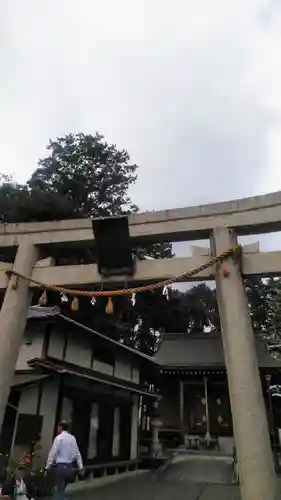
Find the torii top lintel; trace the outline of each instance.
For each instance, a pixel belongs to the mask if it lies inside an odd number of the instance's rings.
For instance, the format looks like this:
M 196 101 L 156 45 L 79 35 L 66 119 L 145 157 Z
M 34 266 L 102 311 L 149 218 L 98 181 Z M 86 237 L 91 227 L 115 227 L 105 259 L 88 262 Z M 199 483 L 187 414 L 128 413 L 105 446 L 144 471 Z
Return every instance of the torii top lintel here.
M 281 191 L 265 195 L 204 205 L 159 211 L 151 211 L 130 215 L 129 222 L 130 236 L 136 240 L 149 241 L 188 241 L 208 238 L 212 229 L 216 227 L 225 226 L 235 228 L 238 235 L 267 233 L 281 230 Z M 90 218 L 83 218 L 48 222 L 9 224 L 0 223 L 0 247 L 13 247 L 18 245 L 20 240 L 27 236 L 37 245 L 46 245 L 60 243 L 93 241 L 92 223 Z

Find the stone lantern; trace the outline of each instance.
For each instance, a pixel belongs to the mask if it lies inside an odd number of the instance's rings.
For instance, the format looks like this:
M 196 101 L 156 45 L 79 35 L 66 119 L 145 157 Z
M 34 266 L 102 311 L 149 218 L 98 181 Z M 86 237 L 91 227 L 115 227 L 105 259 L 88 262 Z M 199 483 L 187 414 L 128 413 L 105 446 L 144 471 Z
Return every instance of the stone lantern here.
M 152 413 L 151 424 L 152 434 L 151 451 L 153 456 L 158 456 L 162 454 L 162 448 L 161 444 L 159 440 L 159 430 L 162 425 L 162 421 L 159 414 L 159 403 L 160 402 L 156 401 L 153 404 Z

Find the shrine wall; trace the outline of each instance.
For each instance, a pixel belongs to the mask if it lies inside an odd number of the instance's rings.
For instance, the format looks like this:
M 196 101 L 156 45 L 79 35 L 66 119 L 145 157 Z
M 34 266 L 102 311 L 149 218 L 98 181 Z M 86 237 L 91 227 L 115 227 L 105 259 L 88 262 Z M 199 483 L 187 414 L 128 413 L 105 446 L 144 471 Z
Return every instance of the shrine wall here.
M 162 422 L 162 428 L 181 429 L 180 421 L 180 417 L 179 384 L 179 379 L 170 378 L 172 379 L 165 379 L 161 385 L 160 392 L 162 397 L 160 401 L 159 412 L 161 416 Z
M 73 364 L 78 365 L 85 368 L 91 368 L 92 364 L 92 354 L 93 346 L 92 337 L 86 332 L 81 332 L 82 334 L 78 335 L 77 331 L 68 330 L 67 333 L 66 346 L 64 356 L 64 361 Z
M 47 455 L 52 443 L 54 436 L 56 413 L 58 403 L 59 391 L 59 383 L 58 379 L 54 379 L 46 381 L 43 385 L 41 399 L 39 403 L 39 413 L 43 418 L 41 432 L 41 443 L 43 450 L 44 456 L 48 456 Z
M 27 419 L 30 417 L 42 417 L 42 425 L 40 435 L 40 444 L 42 447 L 42 457 L 46 457 L 51 446 L 54 436 L 56 413 L 58 403 L 59 385 L 58 380 L 47 380 L 40 386 L 22 387 L 18 408 L 18 417 Z M 16 423 L 14 439 L 13 457 L 18 457 L 30 449 L 30 444 L 29 438 L 22 435 L 22 427 L 20 432 L 18 425 Z M 29 423 L 29 427 L 33 424 Z
M 93 370 L 100 373 L 112 376 L 138 384 L 140 380 L 139 373 L 139 368 L 126 355 L 111 351 L 100 346 L 97 340 L 93 342 L 93 336 L 91 332 L 84 331 L 79 334 L 69 326 L 58 323 L 52 323 L 47 329 L 44 321 L 32 321 L 28 323 L 24 336 L 24 341 L 19 354 L 16 370 L 31 370 L 28 364 L 29 361 L 35 358 L 49 357 L 54 359 L 63 360 L 68 363 Z
M 18 409 L 18 413 L 21 414 L 26 414 L 35 415 L 37 411 L 38 400 L 39 396 L 39 387 L 37 386 L 31 386 L 33 387 L 29 387 L 22 389 Z
M 16 366 L 16 370 L 29 370 L 30 368 L 27 362 L 31 359 L 41 357 L 42 355 L 43 344 L 45 335 L 45 325 L 41 323 L 30 323 L 26 329 L 23 342 L 19 354 Z
M 93 367 L 92 365 L 93 370 L 97 371 L 103 374 L 111 375 L 112 376 L 114 371 L 114 367 L 111 365 L 107 363 L 100 361 L 96 359 L 93 359 Z
M 131 375 L 132 370 L 131 367 L 131 363 L 118 359 L 116 359 L 115 363 L 114 376 L 116 376 L 118 378 L 123 379 L 129 381 L 131 381 Z

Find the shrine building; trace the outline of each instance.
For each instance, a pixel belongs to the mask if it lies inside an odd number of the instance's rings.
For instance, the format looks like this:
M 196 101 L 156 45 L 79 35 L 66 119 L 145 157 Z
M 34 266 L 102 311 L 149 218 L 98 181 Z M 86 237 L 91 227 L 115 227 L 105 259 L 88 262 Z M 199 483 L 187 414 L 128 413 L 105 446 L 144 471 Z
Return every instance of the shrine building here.
M 198 440 L 198 446 L 203 444 L 206 435 L 216 438 L 220 449 L 230 452 L 233 448 L 233 430 L 228 387 L 222 341 L 220 332 L 211 333 L 177 334 L 165 334 L 156 356 L 157 361 L 161 367 L 161 375 L 159 383 L 159 388 L 162 398 L 160 402 L 159 413 L 161 424 L 160 439 L 170 445 L 180 444 L 183 435 L 194 447 L 196 436 Z M 270 386 L 281 383 L 281 360 L 273 358 L 269 352 L 265 341 L 256 338 L 255 342 L 258 362 L 264 397 L 266 405 L 269 426 L 272 437 L 277 435 L 277 429 L 281 427 L 281 411 L 280 398 L 272 397 Z
M 42 458 L 46 458 L 55 436 L 58 422 L 64 418 L 71 423 L 73 433 L 76 437 L 85 464 L 97 464 L 125 460 L 136 460 L 138 456 L 138 437 L 140 401 L 157 400 L 158 396 L 149 381 L 157 368 L 157 362 L 151 358 L 87 327 L 61 314 L 58 307 L 30 307 L 22 346 L 19 355 L 13 382 L 3 424 L 0 443 L 0 452 L 18 460 L 23 454 L 31 452 L 34 442 L 40 442 L 42 449 Z

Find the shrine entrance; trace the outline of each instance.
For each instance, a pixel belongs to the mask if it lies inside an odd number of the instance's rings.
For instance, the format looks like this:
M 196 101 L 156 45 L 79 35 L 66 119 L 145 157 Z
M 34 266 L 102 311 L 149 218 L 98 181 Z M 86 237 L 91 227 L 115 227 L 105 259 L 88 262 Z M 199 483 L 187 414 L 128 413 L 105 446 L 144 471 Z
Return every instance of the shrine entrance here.
M 185 429 L 191 434 L 197 434 L 203 436 L 208 432 L 212 435 L 219 437 L 229 437 L 233 435 L 231 411 L 227 383 L 222 384 L 211 381 L 209 382 L 207 398 L 204 389 L 204 381 L 192 384 L 186 383 L 184 387 L 184 401 Z
M 215 279 L 233 420 L 233 425 L 238 458 L 242 500 L 276 500 L 276 483 L 265 408 L 255 349 L 253 332 L 242 278 L 250 275 L 269 276 L 280 275 L 280 252 L 260 253 L 257 245 L 249 252 L 240 245 L 237 238 L 241 235 L 256 234 L 281 230 L 281 192 L 258 197 L 202 206 L 131 215 L 127 221 L 127 239 L 131 246 L 160 241 L 185 241 L 209 239 L 210 245 L 206 252 L 196 253 L 191 257 L 139 261 L 136 266 L 123 262 L 123 275 L 115 272 L 115 282 L 103 272 L 105 266 L 96 264 L 65 266 L 57 266 L 51 253 L 55 246 L 79 243 L 91 247 L 93 243 L 93 228 L 95 221 L 84 219 L 24 224 L 0 224 L 0 248 L 7 257 L 0 270 L 0 288 L 6 291 L 0 314 L 1 331 L 0 338 L 0 423 L 2 425 L 29 309 L 32 288 L 37 287 L 70 297 L 73 311 L 77 310 L 80 295 L 96 299 L 101 296 L 107 296 L 107 313 L 113 312 L 115 295 L 132 295 L 158 287 L 167 287 L 176 281 L 187 281 Z M 123 253 L 132 260 L 127 246 Z M 199 411 L 200 406 L 197 402 L 196 419 L 200 418 Z M 120 237 L 116 243 L 120 251 Z M 128 282 L 133 283 L 133 288 L 128 288 Z M 12 257 L 16 252 L 15 261 L 11 263 Z M 113 218 L 109 225 L 116 225 Z

